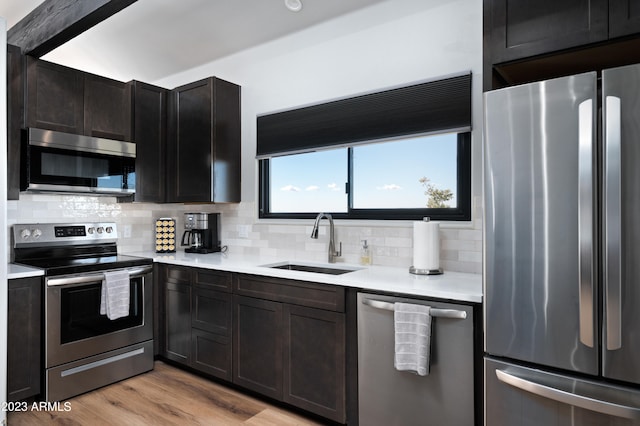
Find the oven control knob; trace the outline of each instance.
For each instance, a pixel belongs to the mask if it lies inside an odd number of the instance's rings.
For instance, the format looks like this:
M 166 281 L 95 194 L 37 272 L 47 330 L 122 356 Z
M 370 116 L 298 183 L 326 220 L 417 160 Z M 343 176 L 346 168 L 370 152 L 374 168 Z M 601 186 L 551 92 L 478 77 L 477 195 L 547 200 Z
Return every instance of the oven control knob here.
M 104 232 L 104 228 L 102 227 L 98 227 L 97 229 L 97 233 L 100 234 L 102 234 Z
M 113 232 L 113 227 L 109 226 L 107 228 L 106 226 L 105 232 L 109 234 Z
M 28 229 L 22 229 L 20 235 L 22 239 L 28 239 L 31 235 L 31 231 Z
M 88 234 L 92 234 L 90 235 L 94 234 L 95 230 L 95 228 L 93 227 L 89 227 L 87 230 Z
M 37 229 L 32 230 L 31 234 L 34 239 L 38 239 L 42 234 L 42 232 L 41 230 L 36 228 Z

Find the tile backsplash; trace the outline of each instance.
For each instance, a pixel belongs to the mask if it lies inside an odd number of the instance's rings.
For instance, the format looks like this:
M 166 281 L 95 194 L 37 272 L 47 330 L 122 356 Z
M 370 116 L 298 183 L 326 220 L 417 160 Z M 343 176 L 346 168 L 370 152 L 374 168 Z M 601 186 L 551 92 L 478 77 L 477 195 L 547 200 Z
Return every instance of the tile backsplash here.
M 19 201 L 7 202 L 8 224 L 48 222 L 97 221 L 112 221 L 117 223 L 119 241 L 118 246 L 121 253 L 154 250 L 155 219 L 161 217 L 173 217 L 177 219 L 179 240 L 183 227 L 183 212 L 221 212 L 222 244 L 228 246 L 229 252 L 281 257 L 287 259 L 325 262 L 327 258 L 327 220 L 322 221 L 318 240 L 310 239 L 313 220 L 288 221 L 284 224 L 276 220 L 256 221 L 256 205 L 252 201 L 238 204 L 207 204 L 199 205 L 136 203 L 118 203 L 115 198 L 67 195 L 21 194 Z M 342 262 L 357 263 L 359 259 L 361 240 L 367 240 L 371 248 L 373 265 L 408 267 L 412 265 L 412 223 L 408 221 L 388 222 L 377 221 L 372 224 L 361 221 L 354 224 L 348 221 L 336 221 L 336 244 L 342 242 Z M 482 208 L 475 202 L 474 220 L 469 223 L 442 223 L 440 229 L 440 264 L 443 269 L 451 271 L 482 273 Z

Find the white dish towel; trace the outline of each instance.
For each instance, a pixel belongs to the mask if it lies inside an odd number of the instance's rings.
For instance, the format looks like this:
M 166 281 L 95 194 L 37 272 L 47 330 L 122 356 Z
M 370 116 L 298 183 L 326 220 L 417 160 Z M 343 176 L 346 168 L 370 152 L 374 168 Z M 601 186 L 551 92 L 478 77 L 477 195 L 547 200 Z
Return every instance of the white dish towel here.
M 111 321 L 129 315 L 130 289 L 130 280 L 128 271 L 106 271 L 104 274 L 104 279 L 102 283 L 101 294 L 100 315 L 106 315 Z
M 430 306 L 395 302 L 394 307 L 395 351 L 394 364 L 395 368 L 400 371 L 410 371 L 422 376 L 428 375 L 430 366 L 429 359 L 430 355 L 431 323 Z

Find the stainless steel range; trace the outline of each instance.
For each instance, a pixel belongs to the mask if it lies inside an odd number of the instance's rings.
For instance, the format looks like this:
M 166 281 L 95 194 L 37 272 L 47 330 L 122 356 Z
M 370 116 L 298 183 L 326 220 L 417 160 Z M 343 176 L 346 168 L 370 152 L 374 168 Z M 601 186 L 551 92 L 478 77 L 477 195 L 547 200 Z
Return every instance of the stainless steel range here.
M 20 224 L 13 227 L 14 262 L 40 268 L 45 271 L 44 283 L 45 305 L 45 397 L 47 401 L 59 401 L 153 369 L 152 259 L 117 254 L 117 232 L 115 223 L 76 223 L 72 224 Z M 118 273 L 130 282 L 127 291 L 126 281 L 120 283 L 122 292 L 127 293 L 120 307 L 121 316 L 116 318 L 104 312 L 105 294 L 102 287 L 107 284 L 107 277 Z

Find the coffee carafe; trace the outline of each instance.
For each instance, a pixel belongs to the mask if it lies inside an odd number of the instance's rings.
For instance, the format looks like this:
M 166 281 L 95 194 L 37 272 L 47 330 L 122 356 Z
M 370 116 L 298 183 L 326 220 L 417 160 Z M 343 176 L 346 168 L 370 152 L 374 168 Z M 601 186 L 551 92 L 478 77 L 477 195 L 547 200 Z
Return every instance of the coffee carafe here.
M 220 213 L 184 213 L 185 226 L 185 230 L 182 237 L 181 246 L 189 246 L 184 251 L 188 253 L 206 253 L 219 252 L 221 248 L 219 236 L 220 234 Z

